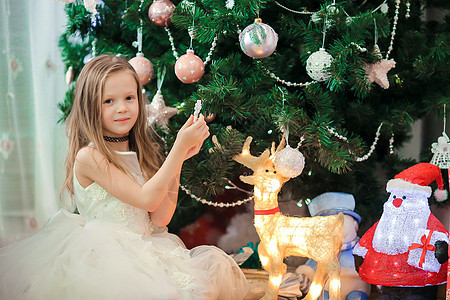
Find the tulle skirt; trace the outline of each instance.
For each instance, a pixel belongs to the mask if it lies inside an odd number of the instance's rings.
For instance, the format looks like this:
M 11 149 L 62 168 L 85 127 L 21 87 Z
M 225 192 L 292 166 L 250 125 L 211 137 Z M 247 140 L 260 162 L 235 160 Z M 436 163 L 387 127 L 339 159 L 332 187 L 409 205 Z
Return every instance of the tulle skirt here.
M 233 260 L 220 249 L 212 246 L 200 246 L 188 251 L 177 236 L 166 232 L 157 233 L 144 237 L 116 224 L 94 221 L 90 221 L 85 224 L 80 216 L 61 211 L 47 223 L 42 231 L 27 239 L 0 249 L 0 299 L 151 299 L 227 299 L 234 300 L 244 298 L 248 290 L 248 284 L 242 272 Z

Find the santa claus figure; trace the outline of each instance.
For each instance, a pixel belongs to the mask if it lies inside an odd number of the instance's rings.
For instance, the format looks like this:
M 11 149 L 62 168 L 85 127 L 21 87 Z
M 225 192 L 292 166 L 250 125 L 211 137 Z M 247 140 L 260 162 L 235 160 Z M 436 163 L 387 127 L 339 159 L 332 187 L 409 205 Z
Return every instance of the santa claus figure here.
M 447 272 L 448 246 L 449 240 L 447 230 L 430 211 L 428 200 L 432 193 L 432 189 L 428 185 L 434 181 L 438 183 L 438 189 L 435 193 L 436 198 L 445 199 L 447 194 L 443 187 L 443 182 L 440 170 L 437 166 L 426 163 L 421 163 L 407 169 L 400 173 L 387 183 L 386 189 L 390 196 L 384 207 L 383 213 L 379 221 L 365 233 L 360 241 L 353 250 L 353 254 L 363 257 L 363 262 L 359 269 L 359 274 L 362 280 L 372 284 L 381 286 L 382 299 L 393 299 L 399 296 L 408 296 L 413 294 L 419 296 L 413 299 L 434 299 L 437 288 L 428 287 L 446 283 Z

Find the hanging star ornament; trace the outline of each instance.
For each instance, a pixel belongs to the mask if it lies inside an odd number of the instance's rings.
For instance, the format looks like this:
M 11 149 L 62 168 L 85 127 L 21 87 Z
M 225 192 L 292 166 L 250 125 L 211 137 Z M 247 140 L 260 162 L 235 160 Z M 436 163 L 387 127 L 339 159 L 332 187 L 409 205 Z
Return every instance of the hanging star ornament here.
M 387 59 L 383 59 L 373 64 L 367 64 L 365 67 L 368 83 L 375 82 L 385 89 L 389 89 L 389 82 L 387 77 L 387 73 L 393 68 L 395 67 L 396 63 L 393 59 L 388 60 Z M 375 45 L 374 49 L 374 53 L 381 58 L 381 54 L 377 45 Z
M 148 122 L 149 126 L 153 126 L 155 124 L 162 128 L 166 133 L 168 130 L 168 121 L 170 118 L 178 113 L 178 109 L 171 107 L 166 107 L 161 91 L 159 89 L 153 98 L 151 103 L 146 105 L 147 117 Z

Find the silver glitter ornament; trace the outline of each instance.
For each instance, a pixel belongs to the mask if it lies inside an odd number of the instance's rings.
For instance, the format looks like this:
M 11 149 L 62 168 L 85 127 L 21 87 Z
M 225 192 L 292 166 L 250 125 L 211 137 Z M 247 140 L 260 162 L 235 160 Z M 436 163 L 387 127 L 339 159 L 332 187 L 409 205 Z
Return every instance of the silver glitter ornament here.
M 288 144 L 284 149 L 277 153 L 274 162 L 274 167 L 278 174 L 284 177 L 294 178 L 301 174 L 303 170 L 305 164 L 305 160 L 303 154 L 297 149 L 291 148 Z
M 156 124 L 161 127 L 164 132 L 168 133 L 168 122 L 170 118 L 178 113 L 178 109 L 171 107 L 166 106 L 160 89 L 159 89 L 153 98 L 151 104 L 146 104 L 146 108 L 148 125 L 152 126 Z
M 255 58 L 262 58 L 266 57 L 270 55 L 275 51 L 277 44 L 278 40 L 278 36 L 276 32 L 268 25 L 263 23 L 261 19 L 257 18 L 254 23 L 246 27 L 239 35 L 239 39 L 241 48 L 244 53 L 249 56 Z
M 331 75 L 328 70 L 331 65 L 333 58 L 328 52 L 326 52 L 324 48 L 320 48 L 319 50 L 311 54 L 306 63 L 306 69 L 309 76 L 313 79 L 320 82 L 327 80 Z

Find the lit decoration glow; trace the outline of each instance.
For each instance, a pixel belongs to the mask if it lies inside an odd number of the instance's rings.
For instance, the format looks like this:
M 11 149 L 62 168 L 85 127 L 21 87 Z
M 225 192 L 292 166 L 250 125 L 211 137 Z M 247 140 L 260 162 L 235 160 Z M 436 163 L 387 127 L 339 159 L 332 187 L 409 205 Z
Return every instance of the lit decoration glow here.
M 286 265 L 282 262 L 286 256 L 299 256 L 313 258 L 318 264 L 318 268 L 312 283 L 310 291 L 304 299 L 309 300 L 316 299 L 320 296 L 327 274 L 330 280 L 330 299 L 340 299 L 340 267 L 338 259 L 343 239 L 343 226 L 344 218 L 342 214 L 337 215 L 310 217 L 302 218 L 285 216 L 281 214 L 278 205 L 278 194 L 283 184 L 288 181 L 290 177 L 284 177 L 275 169 L 273 159 L 276 155 L 285 145 L 285 139 L 282 140 L 276 151 L 274 143 L 270 152 L 268 148 L 258 157 L 250 155 L 250 144 L 253 137 L 248 137 L 244 144 L 242 153 L 234 157 L 236 161 L 249 168 L 255 172 L 250 176 L 241 176 L 240 179 L 247 184 L 254 185 L 254 205 L 255 211 L 254 224 L 261 241 L 258 247 L 259 258 L 263 267 L 269 274 L 269 279 L 263 299 L 277 299 L 282 277 L 286 272 Z
M 312 283 L 309 290 L 308 295 L 312 295 L 310 296 L 314 299 L 318 297 L 321 293 L 323 288 L 320 286 L 314 283 Z
M 379 221 L 366 232 L 353 250 L 353 254 L 365 258 L 359 269 L 359 275 L 361 279 L 371 284 L 398 287 L 419 287 L 444 284 L 447 278 L 447 263 L 441 263 L 436 255 L 443 242 L 449 244 L 448 233 L 446 229 L 432 213 L 429 206 L 428 199 L 432 194 L 432 188 L 428 185 L 436 181 L 439 191 L 444 192 L 443 181 L 439 167 L 428 163 L 419 163 L 401 172 L 387 183 L 386 190 L 390 195 L 383 208 L 383 213 Z

